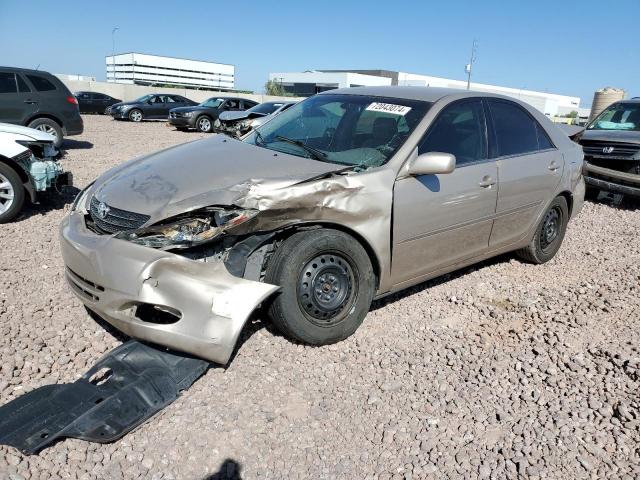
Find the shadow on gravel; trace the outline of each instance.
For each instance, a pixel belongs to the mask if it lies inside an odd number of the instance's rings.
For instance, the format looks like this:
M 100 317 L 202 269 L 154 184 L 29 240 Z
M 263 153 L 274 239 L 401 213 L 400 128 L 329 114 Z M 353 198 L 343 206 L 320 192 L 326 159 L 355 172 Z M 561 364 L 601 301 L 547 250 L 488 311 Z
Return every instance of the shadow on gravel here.
M 12 223 L 18 223 L 34 216 L 44 215 L 52 211 L 64 209 L 66 205 L 72 204 L 77 195 L 81 191 L 76 187 L 65 187 L 60 193 L 54 192 L 47 192 L 39 194 L 39 204 L 33 204 L 27 200 L 23 209 L 18 216 Z
M 75 149 L 89 149 L 93 148 L 94 144 L 88 141 L 80 140 L 76 140 L 65 138 L 62 146 L 62 150 Z
M 486 260 L 465 268 L 440 276 L 417 285 L 393 294 L 373 302 L 370 311 L 374 311 L 394 302 L 410 296 L 422 291 L 448 282 L 464 276 L 486 267 L 508 262 L 514 258 L 514 253 L 507 253 Z
M 218 471 L 214 473 L 203 478 L 202 480 L 241 480 L 241 464 L 236 461 L 232 459 L 226 459 L 221 465 Z
M 589 202 L 598 205 L 605 205 L 615 209 L 627 211 L 635 211 L 640 210 L 640 198 L 636 198 L 626 195 L 621 198 L 617 203 L 613 197 L 598 198 L 598 194 L 589 194 L 585 199 Z

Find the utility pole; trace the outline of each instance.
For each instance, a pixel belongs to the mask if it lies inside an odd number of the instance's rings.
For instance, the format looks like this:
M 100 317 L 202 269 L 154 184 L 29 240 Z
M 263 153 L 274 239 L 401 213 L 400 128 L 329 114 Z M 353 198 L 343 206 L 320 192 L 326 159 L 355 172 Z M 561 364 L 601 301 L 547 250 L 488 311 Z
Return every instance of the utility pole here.
M 111 67 L 112 75 L 112 80 L 115 81 L 115 33 L 120 29 L 117 26 L 112 29 L 112 63 Z
M 465 66 L 465 70 L 467 74 L 467 90 L 470 90 L 471 78 L 473 64 L 475 63 L 477 56 L 477 42 L 474 38 L 472 46 L 470 59 L 469 63 Z

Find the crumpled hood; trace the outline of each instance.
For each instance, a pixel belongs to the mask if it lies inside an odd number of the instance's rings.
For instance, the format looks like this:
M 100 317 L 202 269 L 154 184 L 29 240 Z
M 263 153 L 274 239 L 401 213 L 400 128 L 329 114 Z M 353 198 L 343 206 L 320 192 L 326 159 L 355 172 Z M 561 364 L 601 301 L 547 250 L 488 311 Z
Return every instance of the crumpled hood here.
M 638 144 L 640 145 L 640 131 L 622 130 L 617 131 L 613 130 L 585 130 L 581 136 L 581 140 L 615 142 Z
M 273 151 L 222 136 L 215 136 L 210 138 L 187 143 L 127 162 L 108 171 L 98 178 L 89 193 L 110 206 L 151 216 L 150 223 L 181 213 L 211 205 L 232 205 L 241 190 L 248 184 L 264 186 L 270 184 L 282 188 L 316 176 L 344 169 L 343 165 L 330 164 Z
M 0 123 L 0 132 L 21 135 L 28 137 L 33 140 L 38 141 L 50 142 L 54 142 L 55 138 L 50 134 L 36 129 L 5 123 Z

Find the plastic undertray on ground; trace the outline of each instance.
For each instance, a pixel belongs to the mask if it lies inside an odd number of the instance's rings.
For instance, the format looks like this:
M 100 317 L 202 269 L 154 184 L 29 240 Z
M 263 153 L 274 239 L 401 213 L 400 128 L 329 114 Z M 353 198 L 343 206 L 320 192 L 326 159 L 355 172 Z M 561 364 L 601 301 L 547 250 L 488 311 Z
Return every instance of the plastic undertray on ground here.
M 60 438 L 69 437 L 95 442 L 106 443 L 116 440 L 132 430 L 174 401 L 182 391 L 190 387 L 208 368 L 209 362 L 131 340 L 108 353 L 92 368 L 75 383 L 49 385 L 38 388 L 0 407 L 0 443 L 12 446 L 27 454 L 33 454 Z

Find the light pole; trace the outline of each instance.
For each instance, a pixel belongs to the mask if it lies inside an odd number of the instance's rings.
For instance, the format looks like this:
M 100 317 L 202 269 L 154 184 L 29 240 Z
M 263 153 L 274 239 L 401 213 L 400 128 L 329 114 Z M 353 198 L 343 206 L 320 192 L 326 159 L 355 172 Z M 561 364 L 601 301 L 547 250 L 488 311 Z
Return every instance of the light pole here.
M 117 26 L 112 29 L 112 69 L 111 67 L 112 75 L 112 80 L 115 80 L 115 33 L 120 29 Z
M 475 63 L 477 55 L 477 41 L 474 39 L 473 41 L 470 60 L 468 64 L 465 66 L 465 70 L 467 74 L 467 90 L 470 90 L 470 84 L 473 64 Z

